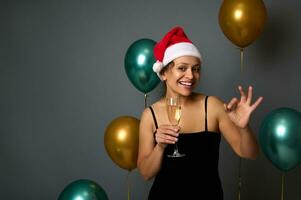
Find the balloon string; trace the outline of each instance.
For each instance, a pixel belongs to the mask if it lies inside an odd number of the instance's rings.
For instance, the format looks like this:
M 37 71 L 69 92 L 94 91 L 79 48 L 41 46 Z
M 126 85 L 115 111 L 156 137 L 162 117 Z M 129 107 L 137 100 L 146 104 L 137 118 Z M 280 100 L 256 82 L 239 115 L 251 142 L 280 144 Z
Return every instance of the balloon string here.
M 130 183 L 129 179 L 130 171 L 128 171 L 127 176 L 126 180 L 127 178 L 127 192 L 128 200 L 130 200 Z
M 241 198 L 241 191 L 242 183 L 241 168 L 241 164 L 242 162 L 240 157 L 239 162 L 239 168 L 238 183 L 238 200 L 242 199 Z
M 241 67 L 241 72 L 243 72 L 243 59 L 244 55 L 243 48 L 240 48 L 240 67 L 241 65 L 240 69 Z
M 281 200 L 284 200 L 284 190 L 285 178 L 285 174 L 283 171 L 282 176 L 281 180 L 282 178 L 281 183 Z
M 145 105 L 145 109 L 147 106 L 147 99 L 148 95 L 146 93 L 144 96 Z

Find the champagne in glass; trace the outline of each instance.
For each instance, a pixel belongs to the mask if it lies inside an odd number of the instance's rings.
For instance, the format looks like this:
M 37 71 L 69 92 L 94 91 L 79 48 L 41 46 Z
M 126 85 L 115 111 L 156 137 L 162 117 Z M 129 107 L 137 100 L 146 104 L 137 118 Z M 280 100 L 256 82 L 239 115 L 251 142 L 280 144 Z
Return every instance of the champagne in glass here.
M 174 126 L 178 126 L 180 121 L 181 115 L 181 106 L 179 100 L 179 98 L 175 97 L 168 97 L 167 100 L 167 112 L 170 123 Z M 167 156 L 170 157 L 181 157 L 185 156 L 185 154 L 181 154 L 178 150 L 177 141 L 174 146 L 174 152 L 170 155 Z
M 181 116 L 181 106 L 179 105 L 168 105 L 168 117 L 170 122 L 173 126 L 177 126 L 179 123 Z

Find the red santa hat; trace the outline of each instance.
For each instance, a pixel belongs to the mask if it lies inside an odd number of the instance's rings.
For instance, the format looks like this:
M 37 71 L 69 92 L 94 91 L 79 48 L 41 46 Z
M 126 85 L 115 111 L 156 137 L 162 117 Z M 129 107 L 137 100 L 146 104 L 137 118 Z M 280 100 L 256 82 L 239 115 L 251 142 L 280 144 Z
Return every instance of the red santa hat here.
M 153 65 L 153 71 L 156 72 L 160 79 L 162 79 L 160 73 L 161 70 L 169 63 L 175 59 L 182 56 L 194 56 L 198 58 L 202 61 L 202 57 L 197 48 L 192 42 L 186 35 L 182 27 L 175 27 L 169 31 L 162 39 L 162 40 L 157 43 L 154 48 L 154 55 L 157 61 Z

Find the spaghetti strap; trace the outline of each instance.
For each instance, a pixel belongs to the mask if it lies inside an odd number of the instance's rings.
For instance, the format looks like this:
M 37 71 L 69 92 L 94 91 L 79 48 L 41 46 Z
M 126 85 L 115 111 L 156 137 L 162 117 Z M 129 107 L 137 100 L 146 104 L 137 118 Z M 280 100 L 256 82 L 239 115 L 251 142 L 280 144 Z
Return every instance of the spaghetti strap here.
M 205 131 L 207 132 L 208 131 L 207 118 L 207 104 L 208 96 L 206 96 L 205 99 Z
M 157 122 L 153 108 L 150 106 L 149 107 L 150 109 L 152 114 L 155 125 L 156 129 L 158 129 L 158 125 Z

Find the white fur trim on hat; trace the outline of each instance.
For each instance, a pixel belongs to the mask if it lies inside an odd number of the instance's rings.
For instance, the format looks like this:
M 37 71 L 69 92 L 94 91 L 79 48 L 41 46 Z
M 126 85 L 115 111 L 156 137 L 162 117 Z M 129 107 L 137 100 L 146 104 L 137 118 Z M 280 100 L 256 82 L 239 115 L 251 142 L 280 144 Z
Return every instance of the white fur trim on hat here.
M 153 71 L 157 73 L 158 77 L 162 80 L 163 80 L 161 74 L 160 76 L 160 71 L 173 60 L 179 57 L 186 56 L 193 56 L 199 58 L 201 62 L 202 61 L 202 57 L 198 50 L 196 46 L 191 43 L 187 42 L 179 42 L 181 43 L 177 43 L 170 46 L 165 50 L 164 55 L 163 61 L 161 63 L 158 59 L 153 65 Z
M 160 74 L 160 72 L 163 68 L 164 67 L 163 63 L 157 60 L 153 65 L 153 71 L 157 73 L 158 77 L 162 80 L 162 78 Z
M 202 62 L 202 57 L 195 45 L 191 44 L 193 43 L 185 42 L 180 42 L 182 43 L 177 43 L 168 47 L 165 51 L 163 61 L 162 60 L 163 66 L 165 66 L 169 63 L 175 59 L 179 57 L 186 56 L 193 56 L 199 58 Z

